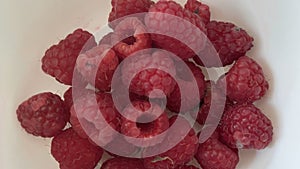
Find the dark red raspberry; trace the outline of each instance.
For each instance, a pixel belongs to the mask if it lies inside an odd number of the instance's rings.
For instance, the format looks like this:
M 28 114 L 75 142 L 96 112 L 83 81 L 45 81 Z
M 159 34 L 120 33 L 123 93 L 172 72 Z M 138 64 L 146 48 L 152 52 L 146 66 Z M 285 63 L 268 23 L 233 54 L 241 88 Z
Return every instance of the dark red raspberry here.
M 200 18 L 200 17 L 185 9 L 179 4 L 173 1 L 160 1 L 155 4 L 151 6 L 148 13 L 145 18 L 145 23 L 151 35 L 154 45 L 171 52 L 183 59 L 187 59 L 192 57 L 197 53 L 202 50 L 205 46 L 206 40 L 206 30 L 205 25 Z
M 211 48 L 210 43 L 206 44 L 209 45 L 199 54 L 200 58 L 205 60 L 204 65 L 197 55 L 194 59 L 199 65 L 207 67 L 221 67 L 232 64 L 236 60 L 246 54 L 246 52 L 252 48 L 253 44 L 252 44 L 254 39 L 249 35 L 247 33 L 244 29 L 240 28 L 235 25 L 231 23 L 212 21 L 207 24 L 207 35 L 215 49 Z M 213 56 L 218 52 L 219 57 Z
M 101 148 L 93 145 L 86 139 L 84 139 L 78 136 L 76 132 L 71 128 L 69 128 L 60 134 L 54 137 L 51 144 L 51 153 L 55 160 L 59 162 L 60 169 L 94 169 L 94 168 L 102 157 L 103 151 Z
M 218 83 L 221 89 L 225 89 L 224 84 L 226 84 L 227 90 L 227 96 L 232 100 L 240 103 L 249 102 L 253 102 L 262 98 L 266 93 L 269 87 L 268 83 L 265 78 L 263 71 L 260 65 L 255 61 L 249 57 L 243 56 L 237 60 L 237 61 L 225 76 L 221 77 Z
M 167 99 L 167 108 L 172 111 L 177 113 L 181 111 L 184 112 L 188 111 L 196 107 L 200 102 L 204 96 L 205 88 L 205 82 L 204 78 L 205 78 L 200 68 L 195 65 L 194 63 L 190 62 L 185 62 L 185 63 L 191 71 L 193 77 L 187 77 L 188 75 L 186 71 L 178 72 L 177 70 L 177 77 L 178 75 L 180 79 L 182 75 L 182 77 L 185 79 L 181 79 L 177 80 L 177 84 L 174 90 Z M 195 90 L 197 90 L 198 88 L 199 95 L 195 94 Z M 180 86 L 181 86 L 183 90 L 184 91 L 180 91 L 179 85 Z M 180 66 L 177 63 L 176 66 Z
M 176 83 L 171 76 L 175 76 L 176 72 L 173 60 L 169 57 L 168 53 L 160 51 L 155 51 L 152 55 L 148 54 L 141 54 L 137 53 L 133 56 L 125 60 L 124 64 L 122 66 L 122 77 L 125 87 L 129 87 L 130 92 L 132 92 L 142 96 L 150 96 L 150 93 L 152 98 L 161 98 L 165 96 L 160 92 L 156 92 L 155 89 L 164 92 L 164 94 L 168 96 L 172 92 L 174 88 Z
M 118 135 L 108 144 L 104 147 L 103 147 L 106 151 L 109 154 L 114 157 L 133 157 L 137 154 L 136 153 L 140 151 L 140 147 L 138 147 L 130 143 L 125 140 L 124 135 L 120 134 L 121 135 Z
M 112 39 L 113 32 L 111 32 L 103 36 L 101 40 L 99 41 L 99 45 L 112 45 L 112 41 L 111 43 Z
M 152 4 L 154 4 L 155 3 L 150 0 L 113 0 L 111 1 L 112 9 L 109 15 L 108 21 L 110 22 L 110 26 L 115 27 L 117 21 L 116 20 L 122 17 L 124 17 L 128 15 L 141 13 L 148 12 L 149 9 Z
M 271 121 L 257 108 L 252 104 L 243 104 L 239 105 L 236 105 L 225 112 L 221 121 L 220 126 L 220 135 L 222 140 L 228 145 L 233 148 L 254 149 L 263 149 L 269 145 L 272 140 L 273 133 L 273 129 Z
M 199 16 L 205 24 L 208 24 L 210 20 L 211 13 L 210 12 L 209 6 L 203 3 L 196 0 L 188 0 L 185 5 L 185 9 L 186 9 L 198 15 L 199 15 Z
M 161 143 L 164 138 L 162 137 L 154 137 L 162 133 L 169 128 L 169 123 L 167 114 L 160 107 L 154 103 L 150 104 L 149 102 L 145 101 L 136 101 L 132 103 L 133 107 L 130 105 L 125 108 L 122 113 L 123 117 L 122 120 L 121 131 L 125 136 L 129 136 L 129 138 L 127 137 L 127 141 L 137 146 L 142 147 L 147 147 L 155 145 Z M 134 138 L 140 138 L 137 140 Z M 132 136 L 134 139 L 131 139 Z
M 100 45 L 82 54 L 78 57 L 77 65 L 77 69 L 83 76 L 86 80 L 87 81 L 93 85 L 98 89 L 102 91 L 110 91 L 111 89 L 111 83 L 114 73 L 117 68 L 119 64 L 119 60 L 114 51 L 107 45 Z
M 49 92 L 37 94 L 31 97 L 19 105 L 16 111 L 18 119 L 22 126 L 27 132 L 36 136 L 47 137 L 52 137 L 60 133 L 65 126 L 68 120 L 68 114 L 64 107 L 64 103 L 58 95 Z
M 179 142 L 175 146 L 164 153 L 160 154 L 150 157 L 144 158 L 144 165 L 146 169 L 164 169 L 175 168 L 179 166 L 183 165 L 191 161 L 197 151 L 199 142 L 194 130 L 191 127 L 188 121 L 183 118 L 179 116 L 173 116 L 170 120 L 170 124 L 175 124 L 175 120 L 178 124 L 175 129 L 169 129 L 167 137 L 164 141 L 159 148 L 154 147 L 154 149 L 149 148 L 148 151 L 146 148 L 146 153 L 152 153 L 158 150 L 167 150 L 166 148 L 173 142 L 179 139 Z M 184 130 L 190 131 L 186 136 Z
M 76 29 L 73 33 L 68 35 L 65 39 L 60 41 L 59 44 L 53 46 L 46 51 L 42 59 L 42 70 L 46 73 L 56 78 L 60 82 L 67 85 L 71 85 L 76 86 L 80 85 L 85 86 L 87 83 L 83 81 L 82 77 L 80 75 L 74 68 L 75 67 L 77 58 L 81 51 L 85 51 L 97 45 L 93 36 L 93 35 L 88 32 L 81 29 Z M 77 84 L 72 84 L 72 80 L 76 83 Z M 75 73 L 74 76 L 74 81 L 73 78 L 73 73 Z
M 224 144 L 217 139 L 219 138 L 214 135 L 213 136 L 203 143 L 199 145 L 198 151 L 197 152 L 195 156 L 196 159 L 199 163 L 203 169 L 235 169 L 239 161 L 238 150 L 236 149 L 232 149 L 228 147 Z
M 115 109 L 111 95 L 106 93 L 93 93 L 95 94 L 90 94 L 82 96 L 81 98 L 77 99 L 71 109 L 71 116 L 70 121 L 73 128 L 81 137 L 86 138 L 88 137 L 94 142 L 98 145 L 104 146 L 113 140 L 117 131 L 119 130 L 120 121 L 119 120 L 120 116 L 117 110 Z
M 142 160 L 138 159 L 128 158 L 120 157 L 116 157 L 118 158 L 113 158 L 108 160 L 104 162 L 100 169 L 144 169 L 143 163 Z
M 200 169 L 196 167 L 191 165 L 182 165 L 184 166 L 180 166 L 174 169 Z
M 135 52 L 145 49 L 150 48 L 152 43 L 150 36 L 146 30 L 145 26 L 144 25 L 141 21 L 134 17 L 128 17 L 119 23 L 115 29 L 115 30 L 112 36 L 112 42 L 114 46 L 114 49 L 120 57 L 125 58 L 129 56 Z

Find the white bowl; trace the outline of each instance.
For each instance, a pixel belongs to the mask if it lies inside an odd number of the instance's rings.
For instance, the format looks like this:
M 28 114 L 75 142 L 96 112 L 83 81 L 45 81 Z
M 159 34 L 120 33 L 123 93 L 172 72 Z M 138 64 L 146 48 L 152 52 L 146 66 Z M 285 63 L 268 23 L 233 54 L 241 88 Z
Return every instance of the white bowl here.
M 78 27 L 94 32 L 106 24 L 107 19 L 110 8 L 110 0 L 91 0 L 87 1 L 75 0 L 30 1 L 2 0 L 0 4 L 0 18 L 1 22 L 0 33 L 0 47 L 1 51 L 0 72 L 1 81 L 0 86 L 0 110 L 1 114 L 0 131 L 1 136 L 0 149 L 0 168 L 11 169 L 51 169 L 58 168 L 58 163 L 50 156 L 50 139 L 37 138 L 27 134 L 20 126 L 16 117 L 15 110 L 20 102 L 32 95 L 44 91 L 51 91 L 62 95 L 66 87 L 58 83 L 52 78 L 42 73 L 40 62 L 44 52 L 50 45 L 54 44 Z M 273 120 L 275 134 L 273 142 L 267 149 L 260 151 L 241 151 L 238 169 L 280 169 L 284 168 L 295 169 L 299 168 L 298 154 L 300 150 L 299 142 L 300 136 L 298 129 L 300 116 L 299 112 L 300 76 L 299 56 L 300 22 L 296 19 L 300 14 L 300 2 L 296 0 L 283 1 L 261 0 L 245 0 L 241 1 L 233 0 L 217 0 L 211 1 L 205 0 L 211 7 L 213 19 L 230 21 L 246 29 L 255 39 L 255 46 L 249 54 L 262 65 L 271 86 L 267 96 L 256 104 Z

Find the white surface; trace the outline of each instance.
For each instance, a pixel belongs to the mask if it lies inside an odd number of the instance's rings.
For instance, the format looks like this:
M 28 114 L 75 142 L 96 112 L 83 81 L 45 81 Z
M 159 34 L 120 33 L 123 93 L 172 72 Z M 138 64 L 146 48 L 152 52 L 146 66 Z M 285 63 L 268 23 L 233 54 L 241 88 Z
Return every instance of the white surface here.
M 42 73 L 40 66 L 40 60 L 45 50 L 78 27 L 85 28 L 93 32 L 105 24 L 110 10 L 110 0 L 91 0 L 87 1 L 75 0 L 54 0 L 48 1 L 28 0 L 24 1 L 14 0 L 0 0 L 0 49 L 1 53 L 0 70 L 0 111 L 1 115 L 0 122 L 0 169 L 54 169 L 59 167 L 49 153 L 49 139 L 36 138 L 25 133 L 20 127 L 16 119 L 15 110 L 18 104 L 23 100 L 36 93 L 49 90 L 59 94 L 63 93 L 65 88 L 50 77 Z M 230 21 L 248 30 L 255 38 L 255 46 L 249 54 L 263 65 L 264 70 L 271 85 L 271 89 L 266 97 L 257 104 L 273 121 L 275 134 L 273 142 L 270 147 L 262 151 L 242 151 L 240 164 L 237 169 L 298 169 L 299 162 L 298 157 L 300 150 L 299 112 L 300 78 L 300 64 L 299 40 L 300 20 L 296 18 L 300 15 L 300 1 L 294 0 L 281 1 L 277 0 L 245 0 L 241 1 L 233 0 L 206 0 L 212 9 L 213 18 Z

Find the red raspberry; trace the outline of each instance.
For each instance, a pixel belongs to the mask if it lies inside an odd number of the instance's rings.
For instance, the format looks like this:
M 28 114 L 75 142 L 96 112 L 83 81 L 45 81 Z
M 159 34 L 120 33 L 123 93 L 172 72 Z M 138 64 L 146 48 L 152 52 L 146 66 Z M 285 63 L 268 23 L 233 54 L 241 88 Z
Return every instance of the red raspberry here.
M 59 44 L 55 45 L 48 49 L 42 59 L 42 70 L 46 73 L 56 78 L 60 82 L 67 85 L 82 85 L 83 86 L 87 84 L 86 82 L 83 82 L 83 80 L 79 73 L 74 69 L 76 62 L 77 58 L 81 51 L 85 51 L 97 45 L 96 44 L 94 37 L 88 32 L 81 29 L 76 29 L 73 33 L 68 35 L 65 39 L 60 41 Z M 77 84 L 72 84 L 72 80 L 76 83 Z M 74 81 L 73 78 L 73 73 L 75 73 L 74 76 Z
M 228 147 L 224 144 L 218 140 L 218 138 L 214 135 L 205 142 L 199 145 L 199 147 L 195 157 L 203 169 L 235 169 L 239 161 L 238 150 L 236 149 L 232 149 Z
M 112 36 L 112 42 L 114 46 L 114 50 L 118 53 L 119 56 L 123 58 L 123 59 L 140 50 L 146 49 L 151 47 L 152 42 L 149 33 L 148 35 L 144 25 L 141 21 L 134 17 L 128 17 L 119 23 L 115 29 L 115 30 Z
M 220 135 L 222 140 L 228 145 L 233 148 L 256 149 L 263 149 L 269 145 L 272 140 L 273 133 L 273 129 L 271 121 L 257 108 L 252 104 L 244 104 L 240 105 L 236 105 L 225 112 L 221 121 L 220 126 Z
M 142 161 L 139 159 L 126 158 L 122 157 L 116 157 L 118 158 L 113 158 L 106 161 L 105 161 L 100 169 L 144 169 L 144 167 Z
M 129 58 L 124 61 L 122 67 L 122 77 L 124 85 L 129 87 L 130 92 L 136 93 L 136 94 L 149 97 L 151 93 L 151 98 L 158 98 L 165 97 L 159 92 L 155 92 L 155 89 L 163 91 L 165 95 L 169 95 L 173 90 L 176 84 L 172 77 L 175 76 L 176 72 L 173 60 L 169 57 L 168 53 L 160 51 L 152 53 L 152 57 L 150 54 L 142 54 L 136 53 L 136 55 Z
M 205 37 L 206 30 L 205 26 L 200 17 L 194 14 L 188 10 L 181 7 L 181 5 L 173 1 L 160 1 L 155 4 L 151 6 L 148 13 L 145 18 L 145 23 L 151 35 L 155 45 L 161 48 L 169 51 L 173 53 L 183 59 L 187 59 L 193 57 L 195 53 L 201 51 L 205 47 L 206 39 L 206 35 Z M 192 50 L 194 48 L 195 52 Z
M 103 151 L 101 148 L 93 145 L 86 139 L 84 139 L 78 136 L 76 132 L 71 128 L 69 128 L 60 134 L 54 137 L 51 144 L 51 153 L 55 160 L 59 162 L 60 168 L 61 169 L 94 169 L 94 168 L 102 157 Z
M 241 57 L 245 55 L 247 51 L 251 49 L 253 45 L 252 43 L 254 39 L 244 30 L 231 23 L 219 22 L 215 21 L 211 21 L 211 22 L 207 24 L 207 30 L 208 34 L 207 35 L 215 49 L 211 47 L 207 46 L 206 49 L 199 54 L 203 60 L 205 58 L 205 66 L 197 55 L 194 59 L 199 65 L 209 67 L 221 67 L 232 64 L 236 60 Z M 217 52 L 219 55 L 218 59 L 214 56 Z M 209 45 L 211 44 L 206 44 Z
M 68 119 L 68 114 L 65 110 L 63 101 L 61 99 L 58 95 L 48 92 L 44 93 L 41 93 L 33 96 L 19 105 L 18 109 L 16 111 L 18 119 L 22 126 L 27 132 L 36 136 L 47 137 L 52 137 L 60 133 L 65 126 Z
M 111 32 L 103 36 L 101 40 L 99 41 L 99 45 L 112 45 L 111 39 L 112 41 L 111 37 L 112 39 L 113 32 Z
M 191 165 L 182 165 L 184 166 L 180 166 L 174 169 L 200 169 L 196 167 Z
M 122 17 L 124 17 L 128 15 L 141 13 L 148 12 L 149 9 L 152 4 L 154 4 L 155 3 L 150 0 L 113 0 L 111 1 L 112 9 L 109 15 L 108 21 L 110 22 L 110 26 L 115 27 L 117 21 L 116 20 Z M 112 22 L 114 23 L 111 23 Z
M 205 78 L 200 68 L 195 65 L 194 63 L 190 62 L 185 62 L 186 64 L 190 69 L 193 74 L 192 77 L 183 77 L 188 75 L 186 71 L 180 72 L 177 71 L 177 75 L 181 77 L 181 76 L 186 79 L 178 80 L 177 79 L 177 84 L 173 92 L 169 96 L 167 101 L 167 105 L 168 109 L 172 111 L 177 113 L 181 110 L 184 112 L 188 111 L 196 107 L 204 96 L 205 86 L 205 82 L 204 78 Z M 197 99 L 196 96 L 194 91 L 198 89 L 199 94 Z M 181 91 L 180 92 L 179 84 L 185 90 Z M 194 84 L 194 80 L 192 79 L 195 79 L 196 84 Z M 181 65 L 176 64 L 176 66 L 180 66 Z M 195 88 L 195 85 L 197 85 L 197 88 Z M 181 103 L 182 100 L 182 105 Z
M 268 83 L 265 78 L 263 71 L 260 65 L 255 61 L 249 57 L 243 56 L 237 60 L 237 61 L 225 76 L 221 77 L 218 83 L 221 89 L 225 89 L 224 84 L 226 84 L 228 97 L 232 100 L 240 103 L 249 102 L 253 102 L 262 98 L 266 93 L 269 87 Z
M 210 12 L 209 6 L 203 3 L 196 0 L 188 0 L 185 5 L 185 9 L 186 9 L 198 15 L 199 15 L 199 16 L 205 24 L 208 24 L 210 20 L 211 13 Z
M 71 109 L 71 116 L 70 121 L 73 128 L 81 137 L 85 138 L 89 137 L 91 139 L 98 145 L 104 146 L 113 140 L 115 136 L 115 130 L 118 131 L 120 122 L 119 121 L 119 112 L 115 109 L 111 95 L 106 93 L 96 93 L 94 94 L 88 94 L 76 100 L 74 104 Z M 105 120 L 102 119 L 101 114 Z
M 78 57 L 77 65 L 77 69 L 83 76 L 87 81 L 93 85 L 98 89 L 102 91 L 110 91 L 111 89 L 111 83 L 113 75 L 119 64 L 119 60 L 114 51 L 107 45 L 100 45 L 82 54 Z
M 181 141 L 172 148 L 165 152 L 166 153 L 159 154 L 155 156 L 149 157 L 144 159 L 144 165 L 146 169 L 164 169 L 175 168 L 179 166 L 183 165 L 191 161 L 196 152 L 198 148 L 198 138 L 195 133 L 195 132 L 191 127 L 188 121 L 183 118 L 179 116 L 175 116 L 170 119 L 170 124 L 172 124 L 177 120 L 179 121 L 175 122 L 180 124 L 177 126 L 181 128 L 176 128 L 175 130 L 169 129 L 167 138 L 164 141 L 161 145 L 161 147 L 152 149 L 150 148 L 145 152 L 150 151 L 156 152 L 158 150 L 166 149 L 166 148 L 172 141 L 177 140 L 178 140 L 179 137 Z M 190 130 L 187 135 L 184 135 L 184 130 Z
M 121 114 L 125 117 L 122 119 L 121 132 L 126 136 L 136 138 L 140 138 L 140 140 L 130 139 L 132 138 L 126 138 L 128 142 L 140 147 L 147 147 L 155 145 L 163 141 L 163 137 L 154 137 L 164 132 L 169 126 L 168 116 L 159 106 L 154 103 L 150 104 L 149 102 L 145 101 L 136 101 L 132 103 L 133 107 L 131 105 L 126 107 Z
M 118 135 L 108 144 L 104 147 L 103 147 L 106 151 L 109 154 L 114 157 L 134 157 L 135 154 L 140 151 L 140 147 L 138 147 L 130 143 L 125 140 L 124 135 L 120 134 L 121 135 Z

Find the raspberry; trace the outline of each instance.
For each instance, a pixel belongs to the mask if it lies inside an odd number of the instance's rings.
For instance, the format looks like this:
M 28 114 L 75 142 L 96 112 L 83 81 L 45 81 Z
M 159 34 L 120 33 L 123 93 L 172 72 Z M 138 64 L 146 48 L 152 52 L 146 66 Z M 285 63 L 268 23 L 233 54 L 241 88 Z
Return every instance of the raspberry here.
M 221 89 L 222 89 L 226 88 L 222 85 L 226 84 L 228 97 L 232 100 L 240 103 L 249 102 L 253 102 L 262 98 L 266 93 L 269 87 L 268 83 L 265 78 L 264 75 L 263 71 L 260 65 L 252 59 L 248 57 L 244 56 L 240 58 L 237 61 L 225 76 L 221 77 L 218 83 Z
M 205 26 L 200 17 L 194 14 L 188 10 L 181 7 L 181 5 L 173 1 L 160 1 L 155 4 L 151 6 L 148 13 L 145 18 L 145 23 L 151 35 L 154 45 L 171 52 L 183 59 L 187 59 L 193 57 L 195 53 L 201 51 L 205 47 L 206 39 L 206 35 L 205 37 L 206 30 Z
M 20 104 L 16 111 L 18 119 L 24 129 L 29 133 L 36 136 L 47 137 L 52 137 L 60 133 L 65 126 L 68 119 L 68 114 L 65 110 L 63 101 L 61 99 L 58 95 L 48 92 L 37 94 L 31 97 L 27 100 Z
M 99 43 L 99 45 L 112 45 L 111 39 L 112 41 L 111 37 L 112 39 L 113 32 L 111 32 L 103 36 Z
M 133 107 L 128 106 L 123 110 L 122 115 L 125 117 L 122 119 L 121 132 L 126 136 L 136 138 L 140 138 L 140 140 L 131 139 L 127 137 L 127 141 L 137 146 L 142 147 L 147 147 L 155 145 L 163 141 L 163 137 L 152 138 L 164 132 L 169 127 L 169 123 L 167 115 L 159 106 L 154 103 L 150 104 L 149 102 L 145 101 L 136 101 L 132 103 Z
M 214 50 L 210 47 L 206 47 L 206 49 L 200 53 L 201 58 L 205 60 L 205 66 L 202 62 L 197 56 L 193 58 L 199 65 L 209 67 L 222 67 L 231 64 L 239 58 L 245 55 L 247 51 L 251 49 L 253 45 L 252 43 L 254 39 L 244 30 L 231 23 L 212 21 L 207 24 L 207 30 L 208 34 L 207 35 L 212 44 L 219 55 L 219 59 L 216 59 Z M 219 62 L 221 61 L 222 65 Z
M 114 51 L 107 45 L 100 45 L 82 54 L 78 57 L 77 65 L 77 69 L 83 76 L 87 81 L 93 85 L 98 89 L 102 91 L 110 91 L 111 89 L 111 83 L 113 75 L 119 64 L 119 60 Z
M 118 53 L 119 56 L 123 58 L 123 59 L 140 50 L 146 49 L 151 47 L 151 39 L 145 28 L 144 24 L 141 21 L 134 17 L 128 17 L 119 23 L 115 29 L 115 30 L 112 36 L 112 42 L 114 46 L 114 50 Z
M 150 0 L 113 0 L 111 1 L 112 9 L 109 15 L 108 21 L 110 22 L 110 26 L 113 27 L 115 27 L 117 21 L 114 20 L 116 20 L 122 17 L 124 17 L 128 15 L 141 13 L 148 12 L 149 9 L 152 4 L 154 4 L 155 3 Z M 114 22 L 112 21 L 116 21 Z
M 94 94 L 87 94 L 76 100 L 74 104 L 71 109 L 71 116 L 70 121 L 73 128 L 81 137 L 85 138 L 89 137 L 91 139 L 98 145 L 104 146 L 113 140 L 115 136 L 114 130 L 119 130 L 120 121 L 119 120 L 119 114 L 115 108 L 113 102 L 111 95 L 106 93 L 96 93 Z M 102 119 L 101 114 L 105 120 Z
M 238 150 L 236 149 L 231 149 L 221 142 L 214 135 L 205 142 L 199 145 L 198 151 L 197 152 L 195 156 L 196 159 L 199 163 L 203 169 L 235 169 L 239 161 Z
M 101 168 L 102 169 L 144 169 L 144 167 L 142 161 L 139 159 L 128 158 L 120 157 L 116 157 L 118 158 L 113 158 L 108 160 L 104 162 Z
M 176 128 L 175 131 L 171 129 L 168 131 L 168 135 L 164 142 L 162 143 L 160 148 L 154 148 L 153 150 L 150 148 L 145 152 L 150 151 L 156 152 L 157 150 L 166 149 L 166 146 L 170 144 L 170 142 L 174 141 L 175 140 L 181 139 L 181 141 L 172 148 L 165 152 L 166 153 L 159 154 L 155 156 L 144 158 L 144 164 L 145 168 L 150 169 L 164 169 L 175 168 L 179 166 L 183 165 L 191 161 L 196 152 L 198 148 L 198 138 L 195 133 L 195 132 L 191 127 L 188 121 L 187 121 L 183 118 L 179 116 L 173 116 L 170 120 L 170 124 L 173 124 L 177 119 L 179 124 L 180 128 Z M 185 136 L 183 131 L 187 129 L 188 129 L 190 130 L 186 136 Z
M 103 148 L 108 151 L 105 151 L 109 154 L 114 157 L 129 157 L 133 156 L 138 152 L 140 151 L 140 147 L 138 147 L 130 143 L 125 140 L 124 135 L 120 134 L 121 135 L 118 135 L 108 144 L 104 147 Z
M 204 78 L 205 78 L 200 68 L 197 67 L 194 63 L 190 62 L 185 62 L 186 64 L 190 69 L 193 75 L 193 77 L 185 77 L 183 76 L 187 76 L 186 71 L 181 72 L 177 73 L 178 76 L 182 76 L 188 80 L 183 79 L 181 80 L 182 79 L 177 80 L 177 84 L 173 92 L 169 96 L 167 101 L 167 105 L 168 109 L 172 111 L 177 113 L 181 110 L 184 112 L 191 110 L 199 104 L 204 95 L 205 87 L 205 82 Z M 198 96 L 195 94 L 195 90 L 198 90 L 199 93 L 198 98 L 194 98 Z M 180 91 L 179 85 L 181 85 L 184 91 Z M 196 83 L 195 85 L 193 80 L 194 78 Z M 177 63 L 176 66 L 180 66 Z M 195 86 L 196 85 L 197 89 Z
M 176 84 L 172 77 L 177 73 L 175 69 L 173 60 L 169 56 L 167 52 L 157 51 L 152 54 L 152 56 L 149 54 L 141 54 L 137 53 L 133 56 L 125 60 L 124 64 L 122 66 L 122 77 L 124 85 L 129 87 L 130 92 L 132 92 L 142 96 L 150 96 L 150 93 L 152 98 L 160 98 L 164 96 L 159 92 L 155 92 L 155 90 L 161 90 L 165 95 L 169 95 L 173 90 Z
M 75 131 L 71 128 L 69 128 L 60 134 L 54 137 L 51 144 L 51 153 L 55 160 L 59 162 L 60 168 L 61 169 L 94 169 L 94 168 L 102 157 L 103 151 L 101 148 L 93 145 L 86 139 L 84 139 L 78 136 Z
M 199 169 L 197 167 L 190 165 L 182 165 L 184 166 L 180 166 L 174 169 Z
M 73 33 L 68 35 L 65 39 L 60 41 L 59 44 L 53 46 L 48 49 L 42 59 L 42 70 L 46 73 L 56 78 L 60 82 L 67 85 L 71 85 L 76 86 L 78 85 L 83 86 L 87 84 L 76 70 L 74 70 L 76 63 L 77 58 L 81 51 L 85 51 L 97 45 L 96 44 L 94 37 L 88 32 L 81 29 L 76 29 Z M 72 80 L 76 83 L 77 84 L 72 84 Z M 74 81 L 73 78 L 73 73 L 75 73 L 74 76 Z
M 225 112 L 221 121 L 220 126 L 220 135 L 222 140 L 228 145 L 233 148 L 256 149 L 263 149 L 271 143 L 273 134 L 273 129 L 271 121 L 257 108 L 252 104 L 239 104 L 234 106 Z
M 210 12 L 209 6 L 203 3 L 196 0 L 188 0 L 185 5 L 185 9 L 186 9 L 198 15 L 199 15 L 199 16 L 205 24 L 208 24 L 210 20 L 211 13 Z

